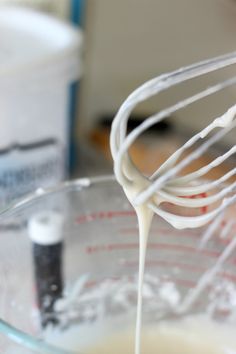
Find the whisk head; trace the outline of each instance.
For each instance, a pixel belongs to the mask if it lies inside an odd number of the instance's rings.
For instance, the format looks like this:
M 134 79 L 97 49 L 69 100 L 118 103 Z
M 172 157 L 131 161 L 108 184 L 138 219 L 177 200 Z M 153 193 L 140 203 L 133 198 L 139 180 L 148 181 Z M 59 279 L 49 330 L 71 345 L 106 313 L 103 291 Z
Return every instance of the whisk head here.
M 187 174 L 182 175 L 183 169 L 202 156 L 214 144 L 218 142 L 231 130 L 236 126 L 236 105 L 232 106 L 222 115 L 213 119 L 209 125 L 197 134 L 192 137 L 163 163 L 151 176 L 145 176 L 132 161 L 128 151 L 131 146 L 140 135 L 155 124 L 161 121 L 175 112 L 199 100 L 217 92 L 236 83 L 236 77 L 230 78 L 193 95 L 149 117 L 137 127 L 128 133 L 127 128 L 128 120 L 133 109 L 141 102 L 169 88 L 182 82 L 208 73 L 236 63 L 236 51 L 229 54 L 201 62 L 155 78 L 147 82 L 133 92 L 122 105 L 113 121 L 110 139 L 111 150 L 114 162 L 114 171 L 119 184 L 131 187 L 139 184 L 140 188 L 135 188 L 136 194 L 132 195 L 131 202 L 134 206 L 145 204 L 153 211 L 177 228 L 192 228 L 202 226 L 214 219 L 217 215 L 222 213 L 226 208 L 236 202 L 236 180 L 230 182 L 236 173 L 236 167 L 230 169 L 219 177 L 213 180 L 205 180 L 207 173 L 216 167 L 224 163 L 235 154 L 236 150 L 235 144 L 221 155 L 216 157 L 209 163 Z M 192 210 L 192 216 L 177 215 L 171 208 L 166 208 L 167 203 Z M 205 211 L 199 216 L 199 208 Z

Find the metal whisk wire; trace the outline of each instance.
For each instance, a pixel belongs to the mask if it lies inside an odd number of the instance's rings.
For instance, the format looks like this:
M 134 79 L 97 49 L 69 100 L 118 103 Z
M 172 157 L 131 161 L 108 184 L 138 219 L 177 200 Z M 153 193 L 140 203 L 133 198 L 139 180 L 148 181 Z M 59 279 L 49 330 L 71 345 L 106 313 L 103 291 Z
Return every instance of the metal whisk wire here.
M 209 196 L 191 200 L 185 197 L 211 191 L 236 174 L 236 168 L 232 169 L 224 175 L 215 180 L 197 184 L 198 178 L 202 178 L 213 168 L 220 165 L 236 152 L 236 145 L 207 165 L 182 177 L 176 176 L 185 167 L 205 153 L 212 145 L 218 141 L 236 126 L 236 105 L 232 106 L 226 113 L 216 119 L 202 131 L 191 138 L 157 169 L 153 175 L 149 177 L 144 176 L 133 163 L 129 155 L 128 150 L 133 143 L 143 132 L 172 114 L 176 111 L 232 85 L 236 84 L 236 76 L 216 84 L 169 107 L 149 117 L 127 135 L 127 123 L 130 115 L 137 104 L 171 87 L 186 81 L 236 63 L 236 51 L 219 57 L 200 62 L 167 74 L 162 75 L 147 82 L 133 92 L 123 103 L 113 121 L 110 140 L 111 150 L 114 161 L 114 171 L 119 183 L 131 185 L 135 178 L 143 178 L 146 182 L 146 188 L 136 195 L 132 201 L 136 206 L 146 202 L 152 210 L 180 229 L 184 223 L 185 227 L 198 227 L 210 221 L 218 214 L 236 201 L 236 182 L 227 185 Z M 221 200 L 220 205 L 204 215 L 188 217 L 175 215 L 158 207 L 164 200 L 180 206 L 195 208 L 210 205 Z M 202 138 L 207 138 L 200 146 L 196 148 L 186 157 L 180 159 L 183 153 L 197 142 L 202 142 Z M 124 168 L 124 162 L 128 163 L 136 173 L 131 175 Z M 207 136 L 216 128 L 222 128 L 209 137 Z

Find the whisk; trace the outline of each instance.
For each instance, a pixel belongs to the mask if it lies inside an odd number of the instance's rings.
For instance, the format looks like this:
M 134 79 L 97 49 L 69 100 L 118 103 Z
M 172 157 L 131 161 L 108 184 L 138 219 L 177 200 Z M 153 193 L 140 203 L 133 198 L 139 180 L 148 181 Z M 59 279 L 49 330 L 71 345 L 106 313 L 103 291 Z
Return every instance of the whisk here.
M 145 203 L 153 211 L 177 228 L 193 228 L 202 226 L 209 222 L 231 205 L 236 201 L 236 181 L 227 184 L 228 180 L 236 174 L 236 168 L 233 168 L 219 178 L 204 182 L 204 178 L 209 171 L 224 162 L 236 153 L 236 144 L 208 164 L 190 173 L 181 176 L 177 175 L 187 166 L 206 152 L 210 147 L 221 139 L 232 129 L 236 126 L 236 105 L 230 107 L 228 111 L 221 116 L 214 119 L 207 127 L 191 138 L 171 156 L 150 176 L 145 176 L 132 161 L 128 151 L 130 147 L 143 132 L 172 114 L 176 111 L 232 85 L 236 84 L 236 77 L 230 78 L 182 100 L 171 106 L 149 117 L 131 132 L 127 134 L 127 123 L 132 110 L 141 102 L 177 84 L 223 68 L 236 63 L 236 52 L 228 54 L 194 64 L 170 73 L 164 74 L 145 83 L 134 91 L 123 103 L 113 121 L 110 138 L 111 151 L 114 162 L 114 172 L 119 183 L 123 186 L 140 186 L 132 196 L 131 203 L 135 206 L 139 206 Z M 209 211 L 202 215 L 186 216 L 176 214 L 172 211 L 165 210 L 160 206 L 164 202 L 168 202 L 178 206 L 194 209 L 207 206 Z M 184 157 L 184 153 L 196 143 L 200 144 Z M 208 193 L 205 197 L 200 197 L 204 193 Z

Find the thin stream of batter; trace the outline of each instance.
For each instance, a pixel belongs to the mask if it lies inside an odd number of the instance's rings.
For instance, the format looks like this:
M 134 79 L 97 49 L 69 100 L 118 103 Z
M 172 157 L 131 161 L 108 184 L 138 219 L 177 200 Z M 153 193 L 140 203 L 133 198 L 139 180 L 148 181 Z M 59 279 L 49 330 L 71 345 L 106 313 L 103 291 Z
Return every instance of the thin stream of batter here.
M 135 346 L 135 354 L 141 354 L 141 342 L 142 320 L 142 311 L 143 297 L 142 295 L 143 291 L 143 287 L 146 255 L 147 243 L 153 215 L 152 211 L 145 205 L 142 206 L 138 207 L 137 206 L 136 211 L 138 220 L 139 230 L 139 266 L 138 285 L 138 289 L 137 312 L 136 323 Z

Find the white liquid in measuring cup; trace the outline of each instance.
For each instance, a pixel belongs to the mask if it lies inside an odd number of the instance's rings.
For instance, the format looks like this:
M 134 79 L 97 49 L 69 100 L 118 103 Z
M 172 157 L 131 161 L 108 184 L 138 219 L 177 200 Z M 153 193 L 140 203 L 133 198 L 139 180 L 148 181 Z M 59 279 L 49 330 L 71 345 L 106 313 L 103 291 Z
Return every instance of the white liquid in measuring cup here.
M 145 354 L 236 354 L 236 340 L 233 328 L 211 322 L 209 319 L 198 317 L 198 316 L 173 323 L 162 323 L 155 327 L 148 327 L 143 329 L 142 334 L 142 352 Z M 132 331 L 128 331 L 126 332 L 117 334 L 109 337 L 104 340 L 97 342 L 95 346 L 89 349 L 85 350 L 85 354 L 134 354 L 134 336 Z
M 236 354 L 236 344 L 235 329 L 231 326 L 214 322 L 206 316 L 195 315 L 184 319 L 170 322 L 162 322 L 155 326 L 145 326 L 142 330 L 142 342 L 141 349 L 143 354 Z M 129 328 L 114 332 L 112 330 L 112 323 L 100 323 L 100 325 L 76 326 L 70 329 L 63 335 L 59 333 L 54 337 L 53 342 L 62 348 L 73 351 L 73 353 L 94 354 L 134 354 L 134 341 L 135 335 L 134 330 Z

